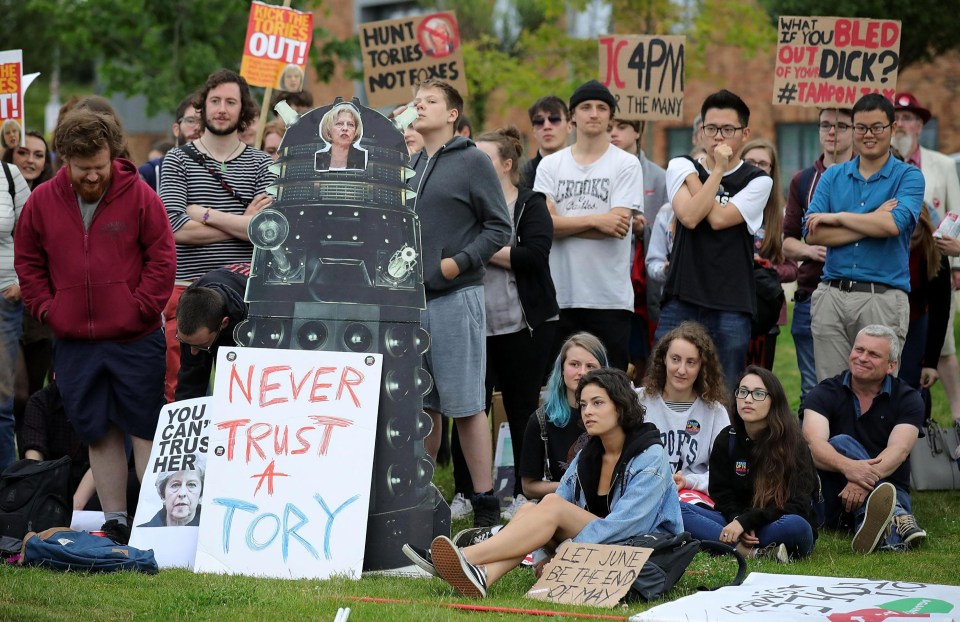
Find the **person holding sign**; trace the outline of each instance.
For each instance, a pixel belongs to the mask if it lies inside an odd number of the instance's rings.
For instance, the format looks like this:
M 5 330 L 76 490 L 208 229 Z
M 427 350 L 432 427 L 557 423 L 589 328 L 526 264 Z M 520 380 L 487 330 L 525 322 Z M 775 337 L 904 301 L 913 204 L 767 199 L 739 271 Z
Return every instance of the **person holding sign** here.
M 590 439 L 568 468 L 556 493 L 547 495 L 540 503 L 523 505 L 507 525 L 483 542 L 460 549 L 446 535 L 434 538 L 429 552 L 423 551 L 418 565 L 443 579 L 462 595 L 475 598 L 485 598 L 488 587 L 519 565 L 529 551 L 541 546 L 554 550 L 565 541 L 598 544 L 612 544 L 646 533 L 677 534 L 683 530 L 679 503 L 665 452 L 655 425 L 644 422 L 644 410 L 637 400 L 628 377 L 618 369 L 605 368 L 592 371 L 581 378 L 576 394 L 582 421 Z
M 746 557 L 771 556 L 780 562 L 787 562 L 790 557 L 807 557 L 812 551 L 816 535 L 816 521 L 813 504 L 818 486 L 814 462 L 780 382 L 770 370 L 751 365 L 741 374 L 734 392 L 735 406 L 732 411 L 733 424 L 724 428 L 714 442 L 709 465 L 709 491 L 715 502 L 715 510 L 688 503 L 681 505 L 685 529 L 698 539 L 717 540 L 735 546 Z

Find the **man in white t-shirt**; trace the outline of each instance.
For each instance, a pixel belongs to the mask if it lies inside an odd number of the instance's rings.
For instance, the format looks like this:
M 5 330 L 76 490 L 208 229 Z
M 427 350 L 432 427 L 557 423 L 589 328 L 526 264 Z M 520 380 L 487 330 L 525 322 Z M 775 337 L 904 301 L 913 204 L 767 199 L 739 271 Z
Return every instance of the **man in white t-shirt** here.
M 749 138 L 749 109 L 743 100 L 732 92 L 722 90 L 707 97 L 702 106 L 701 144 L 707 153 L 699 162 L 685 156 L 672 159 L 667 168 L 667 191 L 676 216 L 676 232 L 656 335 L 657 339 L 687 320 L 701 322 L 715 342 L 727 385 L 731 387 L 744 366 L 751 332 L 751 321 L 756 309 L 756 297 L 753 273 L 754 234 L 762 225 L 764 209 L 772 187 L 772 179 L 763 171 L 741 161 L 739 155 L 743 145 Z
M 634 295 L 630 279 L 630 233 L 632 216 L 643 213 L 643 182 L 640 162 L 636 157 L 610 144 L 607 132 L 617 106 L 615 98 L 605 86 L 594 79 L 579 86 L 570 99 L 571 120 L 576 127 L 576 143 L 544 158 L 537 169 L 534 190 L 546 194 L 553 219 L 555 240 L 550 255 L 551 274 L 556 286 L 560 315 L 555 352 L 571 333 L 587 331 L 597 336 L 607 349 L 611 366 L 626 370 L 631 317 L 634 305 Z

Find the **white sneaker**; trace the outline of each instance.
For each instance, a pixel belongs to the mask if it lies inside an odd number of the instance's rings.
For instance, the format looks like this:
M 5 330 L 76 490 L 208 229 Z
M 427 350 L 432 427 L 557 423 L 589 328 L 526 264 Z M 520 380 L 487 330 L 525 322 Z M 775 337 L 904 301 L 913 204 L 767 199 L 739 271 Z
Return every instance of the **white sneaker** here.
M 530 502 L 523 494 L 518 494 L 506 508 L 501 511 L 501 517 L 505 520 L 511 520 L 519 509 L 522 506 Z
M 470 515 L 473 510 L 471 502 L 461 493 L 456 493 L 450 504 L 451 514 L 451 519 L 462 519 Z

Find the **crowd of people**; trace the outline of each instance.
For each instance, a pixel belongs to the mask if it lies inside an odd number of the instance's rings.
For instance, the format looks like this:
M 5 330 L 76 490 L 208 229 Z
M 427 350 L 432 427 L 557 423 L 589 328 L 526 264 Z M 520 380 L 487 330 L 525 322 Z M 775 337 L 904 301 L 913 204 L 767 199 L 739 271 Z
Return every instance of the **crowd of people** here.
M 818 116 L 822 155 L 781 193 L 779 157 L 773 143 L 751 136 L 749 107 L 738 95 L 724 89 L 706 97 L 695 124 L 692 151 L 659 168 L 641 150 L 645 123 L 618 117 L 617 99 L 595 79 L 580 85 L 567 102 L 548 94 L 527 110 L 538 152 L 524 162 L 520 130 L 510 126 L 473 135 L 460 93 L 442 80 L 426 80 L 416 90 L 416 118 L 405 131 L 420 229 L 426 305 L 420 321 L 432 338 L 423 365 L 435 381 L 423 404 L 434 424 L 424 446 L 438 460 L 450 421 L 455 481 L 454 517 L 473 515 L 474 531 L 403 549 L 414 563 L 474 598 L 540 546 L 546 557 L 564 540 L 610 544 L 650 532 L 723 540 L 747 556 L 769 556 L 781 561 L 812 554 L 819 527 L 851 527 L 855 552 L 916 547 L 927 537 L 911 508 L 908 457 L 929 408 L 929 386 L 942 379 L 954 419 L 960 422 L 960 383 L 953 337 L 952 289 L 960 286 L 960 241 L 933 235 L 946 213 L 960 211 L 960 185 L 941 155 L 918 146 L 919 132 L 931 115 L 910 94 L 863 96 L 852 109 L 823 109 Z M 11 395 L 17 359 L 29 380 L 30 405 L 16 443 L 13 398 L 0 402 L 0 468 L 22 455 L 41 460 L 62 452 L 79 456 L 77 508 L 96 497 L 105 514 L 104 532 L 120 542 L 130 537 L 128 485 L 142 478 L 162 403 L 205 395 L 218 347 L 233 344 L 233 328 L 247 316 L 244 294 L 252 250 L 246 231 L 250 219 L 267 205 L 285 125 L 272 120 L 254 147 L 259 111 L 242 76 L 220 69 L 177 107 L 170 145 L 138 169 L 128 158 L 120 120 L 102 97 L 81 99 L 63 111 L 50 145 L 35 131 L 2 155 L 10 192 L 0 194 L 0 308 L 6 395 Z M 361 121 L 352 105 L 344 104 L 320 124 L 328 148 L 317 155 L 317 170 L 366 168 Z M 802 380 L 798 413 L 772 370 L 777 337 L 788 309 L 779 286 L 771 296 L 768 280 L 797 283 L 791 326 Z M 494 493 L 489 408 L 494 390 L 502 393 L 514 451 L 515 483 L 506 509 Z M 198 495 L 188 472 L 157 485 L 160 497 Z M 307 92 L 279 95 L 301 113 L 314 105 Z M 199 513 L 176 519 L 193 525 Z

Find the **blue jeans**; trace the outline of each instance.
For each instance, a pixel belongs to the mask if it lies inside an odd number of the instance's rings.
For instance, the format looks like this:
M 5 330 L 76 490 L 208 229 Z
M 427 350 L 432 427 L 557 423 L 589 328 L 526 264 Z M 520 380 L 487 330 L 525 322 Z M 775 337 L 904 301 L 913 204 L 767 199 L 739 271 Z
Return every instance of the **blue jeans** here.
M 823 502 L 817 505 L 817 516 L 819 524 L 832 526 L 840 524 L 846 513 L 839 498 L 839 494 L 847 484 L 847 480 L 841 473 L 822 471 L 818 471 L 821 479 L 823 498 Z M 840 434 L 829 439 L 829 443 L 837 452 L 846 457 L 855 460 L 867 460 L 871 458 L 861 443 L 850 435 Z M 912 504 L 908 489 L 904 490 L 894 484 L 896 491 L 896 505 L 894 511 L 894 516 L 912 514 Z M 858 529 L 864 518 L 865 504 L 852 513 L 854 531 Z M 903 542 L 894 530 L 885 542 L 889 545 L 895 545 Z
M 791 331 L 794 341 L 798 366 L 801 376 L 801 405 L 807 394 L 817 383 L 810 312 L 811 306 L 811 298 L 804 301 L 795 303 L 791 327 Z
M 22 318 L 23 306 L 21 301 L 11 302 L 0 296 L 0 472 L 16 460 L 15 423 L 13 397 L 14 374 L 18 353 L 18 345 L 22 330 Z
M 814 537 L 812 527 L 802 516 L 794 514 L 785 514 L 775 521 L 756 530 L 756 536 L 760 540 L 759 547 L 764 547 L 773 544 L 784 544 L 792 557 L 806 557 L 813 551 Z M 729 523 L 720 512 L 689 503 L 681 503 L 681 512 L 685 530 L 698 539 L 719 540 L 721 531 Z
M 751 333 L 751 316 L 747 313 L 715 310 L 673 299 L 662 308 L 660 320 L 656 333 L 657 340 L 684 321 L 695 321 L 702 324 L 714 342 L 723 371 L 727 388 L 732 392 L 745 365 Z

